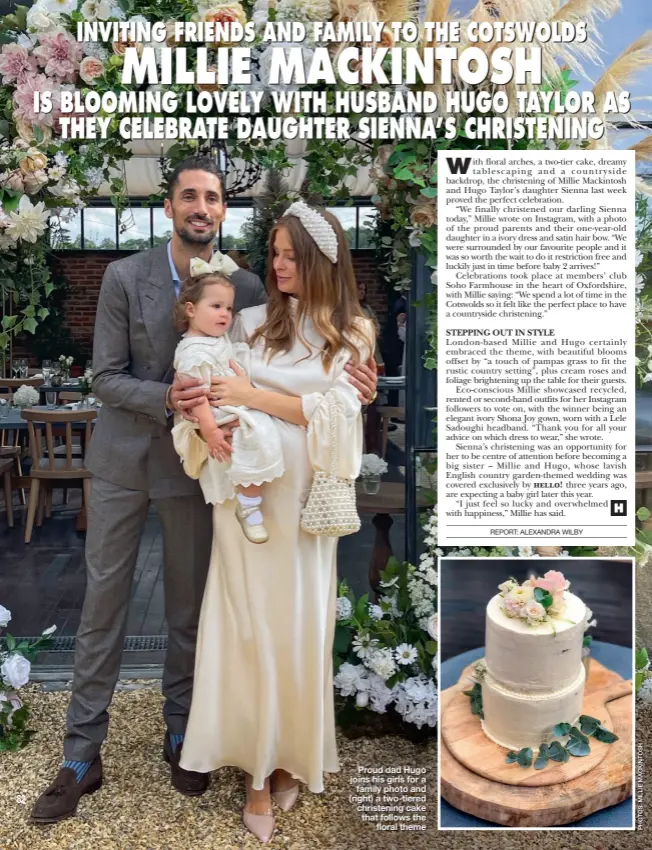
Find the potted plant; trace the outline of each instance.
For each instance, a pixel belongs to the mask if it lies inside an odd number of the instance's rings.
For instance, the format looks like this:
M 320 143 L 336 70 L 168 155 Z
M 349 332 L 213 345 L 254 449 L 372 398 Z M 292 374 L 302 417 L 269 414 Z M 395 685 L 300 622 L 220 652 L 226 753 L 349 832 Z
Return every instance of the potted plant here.
M 388 465 L 386 461 L 375 454 L 364 454 L 362 458 L 360 474 L 362 478 L 362 484 L 364 492 L 371 495 L 378 493 L 380 486 L 381 476 L 386 473 L 388 469 Z

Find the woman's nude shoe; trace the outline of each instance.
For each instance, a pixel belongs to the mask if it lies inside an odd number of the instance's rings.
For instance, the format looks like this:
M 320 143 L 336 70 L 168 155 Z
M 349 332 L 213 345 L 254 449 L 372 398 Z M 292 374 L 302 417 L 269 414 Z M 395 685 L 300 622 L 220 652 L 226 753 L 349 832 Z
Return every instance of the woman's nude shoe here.
M 275 820 L 273 814 L 257 815 L 244 810 L 242 816 L 244 827 L 263 843 L 268 843 L 273 835 L 275 828 Z
M 292 809 L 296 803 L 299 795 L 299 783 L 288 789 L 280 791 L 272 791 L 271 795 L 273 799 L 282 811 L 286 812 Z
M 250 542 L 260 544 L 267 542 L 269 538 L 267 530 L 263 524 L 252 525 L 247 522 L 247 517 L 254 512 L 260 510 L 259 506 L 244 508 L 237 503 L 235 513 L 245 535 Z

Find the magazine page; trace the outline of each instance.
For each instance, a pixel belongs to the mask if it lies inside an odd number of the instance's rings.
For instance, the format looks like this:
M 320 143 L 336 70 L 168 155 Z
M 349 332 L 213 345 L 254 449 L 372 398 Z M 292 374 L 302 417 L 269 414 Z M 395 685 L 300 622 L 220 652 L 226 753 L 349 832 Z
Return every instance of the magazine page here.
M 646 757 L 651 731 L 650 517 L 652 208 L 652 16 L 645 0 L 215 0 L 38 0 L 0 9 L 0 850 L 306 848 L 547 847 L 638 848 L 649 830 Z

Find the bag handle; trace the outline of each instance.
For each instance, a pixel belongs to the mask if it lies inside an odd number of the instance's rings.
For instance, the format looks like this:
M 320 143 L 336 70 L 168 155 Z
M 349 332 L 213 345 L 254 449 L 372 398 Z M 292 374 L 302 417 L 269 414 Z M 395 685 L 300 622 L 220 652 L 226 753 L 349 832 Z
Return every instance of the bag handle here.
M 328 398 L 330 425 L 331 440 L 329 476 L 332 478 L 337 478 L 337 470 L 338 448 L 337 431 L 338 431 L 336 418 L 339 410 L 338 404 L 333 391 L 328 391 Z

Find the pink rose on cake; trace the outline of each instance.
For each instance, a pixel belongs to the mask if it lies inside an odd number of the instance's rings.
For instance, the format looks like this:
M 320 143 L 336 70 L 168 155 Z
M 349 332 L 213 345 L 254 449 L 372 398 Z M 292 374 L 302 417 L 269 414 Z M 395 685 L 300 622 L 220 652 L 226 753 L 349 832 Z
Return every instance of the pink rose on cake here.
M 508 616 L 523 618 L 527 617 L 525 611 L 526 607 L 533 599 L 533 588 L 525 586 L 517 586 L 509 591 L 504 598 L 503 605 L 503 609 Z
M 527 583 L 534 587 L 539 587 L 550 592 L 554 596 L 555 594 L 562 593 L 569 588 L 570 583 L 560 571 L 550 570 L 542 577 L 533 577 L 529 579 Z
M 546 609 L 538 601 L 533 600 L 525 606 L 524 611 L 528 621 L 528 623 L 533 623 L 542 622 L 546 617 Z

